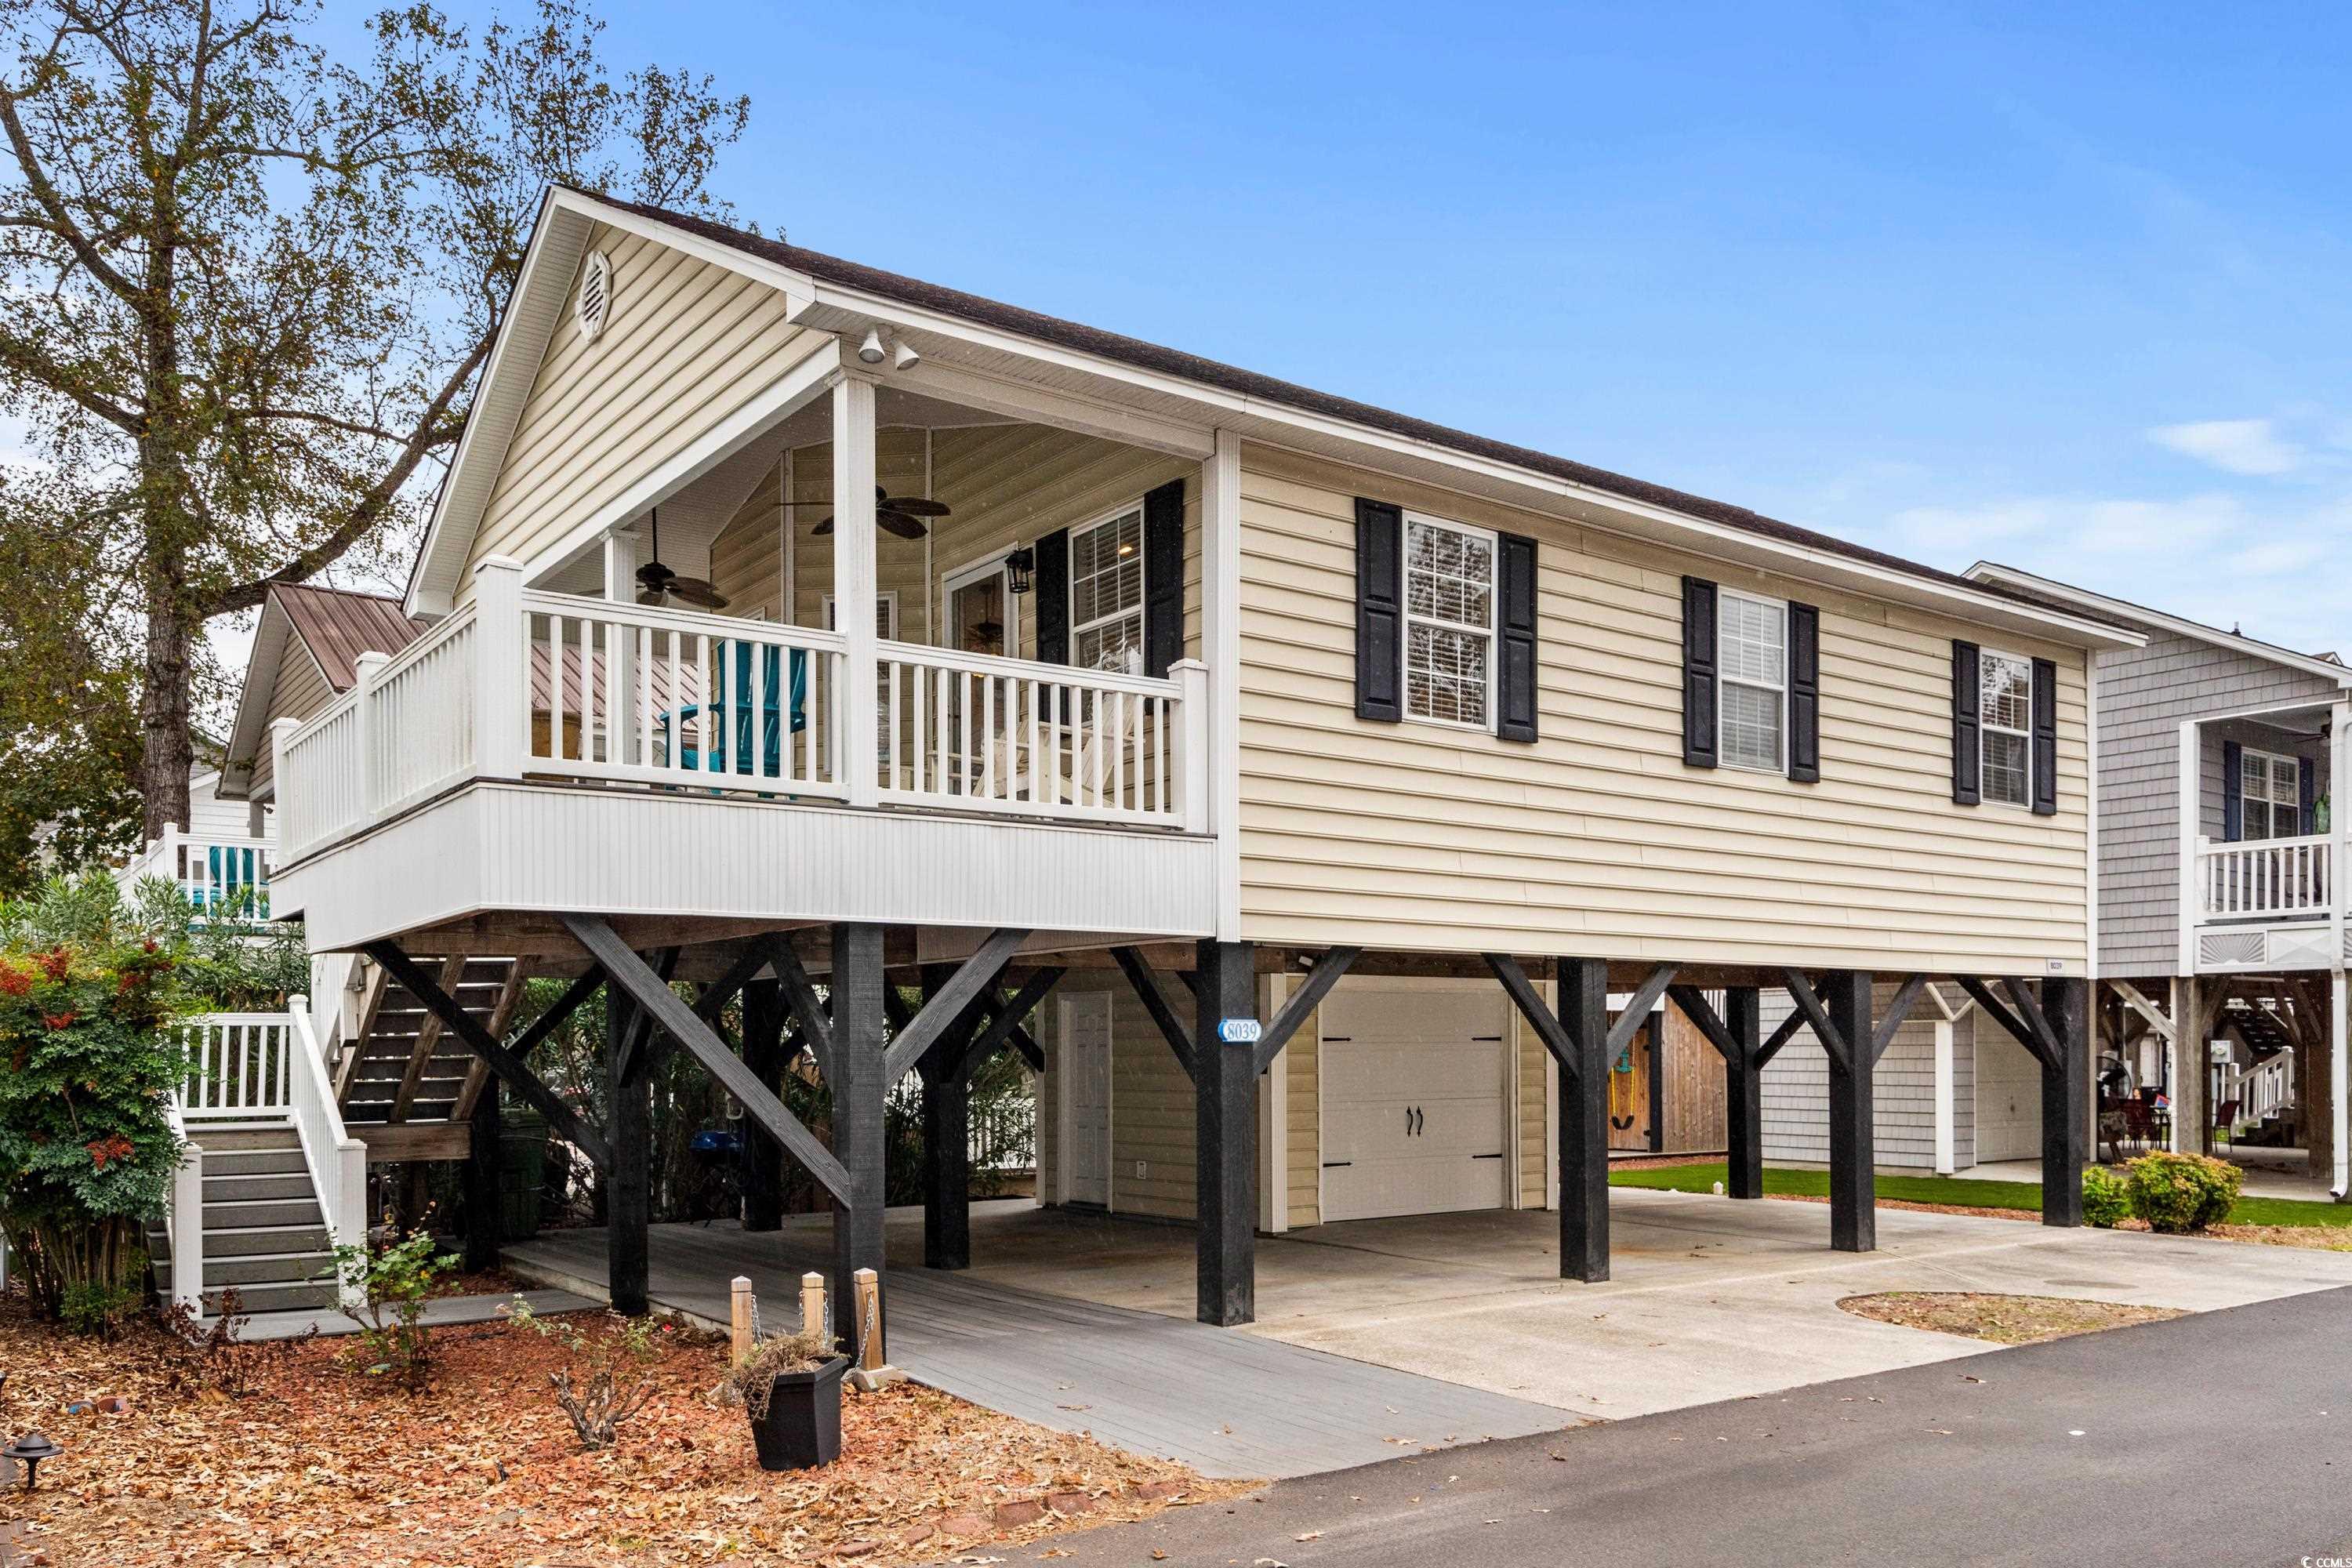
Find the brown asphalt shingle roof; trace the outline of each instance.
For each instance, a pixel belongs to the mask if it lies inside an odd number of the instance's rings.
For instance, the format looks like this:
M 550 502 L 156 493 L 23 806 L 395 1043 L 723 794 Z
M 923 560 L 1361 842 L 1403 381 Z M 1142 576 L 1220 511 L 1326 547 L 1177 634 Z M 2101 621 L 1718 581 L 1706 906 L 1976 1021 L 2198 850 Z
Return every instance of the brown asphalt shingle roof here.
M 426 628 L 427 623 L 406 616 L 398 599 L 310 584 L 278 584 L 270 588 L 295 630 L 316 658 L 331 689 L 339 694 L 351 689 L 356 680 L 355 658 L 367 652 L 396 653 Z
M 579 195 L 815 278 L 1100 357 L 1517 467 L 1803 548 L 1815 549 L 1941 584 L 2024 601 L 2027 596 L 1738 507 L 1511 444 L 1500 442 L 1169 348 L 856 263 L 699 217 L 579 190 Z M 2069 609 L 2071 616 L 2096 620 L 2081 610 Z

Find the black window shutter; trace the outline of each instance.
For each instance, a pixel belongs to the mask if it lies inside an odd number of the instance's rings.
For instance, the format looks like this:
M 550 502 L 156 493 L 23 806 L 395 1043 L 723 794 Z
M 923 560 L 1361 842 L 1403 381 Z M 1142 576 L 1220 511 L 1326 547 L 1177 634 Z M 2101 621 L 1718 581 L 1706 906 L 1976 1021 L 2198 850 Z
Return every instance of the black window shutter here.
M 1061 530 L 1039 538 L 1034 547 L 1033 586 L 1036 621 L 1036 658 L 1041 663 L 1065 665 L 1070 662 L 1069 531 Z
M 1166 676 L 1170 668 L 1183 657 L 1183 533 L 1184 482 L 1181 478 L 1155 489 L 1144 497 L 1145 673 L 1155 678 Z
M 2057 812 L 2057 691 L 2056 667 L 2053 660 L 2038 658 L 2032 660 L 2032 705 L 2031 783 L 2032 810 L 2035 815 L 2051 816 Z
M 2300 833 L 2306 836 L 2318 833 L 2316 807 L 2315 769 L 2312 759 L 2305 758 L 2298 763 Z
M 1684 651 L 1684 760 L 1688 766 L 1717 767 L 1719 755 L 1717 713 L 1717 591 L 1716 583 L 1690 576 L 1683 577 Z
M 1793 602 L 1788 606 L 1787 679 L 1789 700 L 1789 736 L 1786 775 L 1795 782 L 1812 783 L 1820 779 L 1820 612 L 1816 606 Z
M 1537 544 L 1531 537 L 1506 534 L 1498 538 L 1498 562 L 1497 736 L 1503 740 L 1533 743 L 1538 738 L 1538 635 Z
M 1402 721 L 1402 529 L 1401 507 L 1360 497 L 1356 501 L 1357 549 L 1356 713 L 1362 720 Z
M 1977 644 L 1955 639 L 1952 644 L 1952 799 L 1957 805 L 1974 805 L 1980 804 L 1980 690 L 1979 649 Z
M 2243 838 L 2242 750 L 2239 742 L 2225 740 L 2221 747 L 2222 784 L 2222 838 L 2228 842 L 2239 842 Z

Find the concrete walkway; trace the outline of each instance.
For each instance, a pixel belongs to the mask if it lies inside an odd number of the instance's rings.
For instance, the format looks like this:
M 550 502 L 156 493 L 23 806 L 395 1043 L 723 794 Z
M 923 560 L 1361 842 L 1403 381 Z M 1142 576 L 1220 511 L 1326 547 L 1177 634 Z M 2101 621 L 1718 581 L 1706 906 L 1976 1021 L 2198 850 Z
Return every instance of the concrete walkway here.
M 923 1384 L 1055 1430 L 1087 1432 L 1114 1446 L 1174 1458 L 1214 1478 L 1282 1478 L 1346 1468 L 1430 1448 L 1558 1429 L 1573 1419 L 1542 1405 L 1192 1321 L 1189 1298 L 1181 1318 L 1038 1292 L 1004 1279 L 920 1268 L 920 1212 L 890 1214 L 885 1325 L 892 1361 Z M 751 1277 L 770 1328 L 781 1318 L 797 1319 L 799 1274 L 830 1268 L 830 1222 L 803 1215 L 779 1233 L 746 1234 L 732 1225 L 654 1226 L 650 1239 L 650 1295 L 654 1303 L 725 1325 L 732 1276 Z M 562 1230 L 505 1249 L 509 1270 L 601 1297 L 606 1251 L 603 1230 Z M 1008 1247 L 1016 1219 L 1042 1215 L 1024 1204 L 975 1205 L 975 1245 Z M 1155 1242 L 1181 1249 L 1190 1269 L 1191 1232 L 1151 1226 Z
M 1258 1239 L 1258 1323 L 1239 1331 L 1194 1324 L 1193 1233 L 1181 1226 L 1033 1207 L 1024 1201 L 973 1205 L 973 1270 L 950 1276 L 920 1269 L 920 1213 L 891 1211 L 886 1293 L 893 1357 L 922 1380 L 1009 1413 L 1233 1475 L 1297 1476 L 1442 1444 L 1655 1412 L 1994 1352 L 1987 1342 L 1880 1323 L 1840 1310 L 1843 1298 L 1890 1290 L 1982 1291 L 2095 1299 L 2206 1310 L 2352 1284 L 2352 1255 L 1891 1209 L 1878 1211 L 1879 1251 L 1861 1256 L 1829 1251 L 1826 1205 L 1615 1189 L 1612 1201 L 1613 1279 L 1590 1286 L 1557 1278 L 1557 1215 L 1541 1212 L 1493 1212 L 1340 1224 Z M 793 1302 L 800 1269 L 829 1267 L 829 1223 L 802 1218 L 779 1235 L 744 1236 L 729 1227 L 656 1227 L 653 1296 L 723 1322 L 729 1276 L 749 1272 L 770 1304 Z M 602 1232 L 555 1232 L 507 1252 L 509 1268 L 587 1294 L 602 1288 Z
M 357 1322 L 331 1308 L 251 1313 L 238 1337 L 249 1341 L 270 1341 L 293 1338 L 312 1331 L 324 1337 L 353 1335 L 360 1331 Z M 425 1325 L 434 1328 L 493 1321 L 514 1296 L 437 1297 L 427 1301 L 423 1317 Z M 593 1310 L 603 1302 L 561 1289 L 535 1289 L 520 1293 L 535 1312 L 541 1315 Z

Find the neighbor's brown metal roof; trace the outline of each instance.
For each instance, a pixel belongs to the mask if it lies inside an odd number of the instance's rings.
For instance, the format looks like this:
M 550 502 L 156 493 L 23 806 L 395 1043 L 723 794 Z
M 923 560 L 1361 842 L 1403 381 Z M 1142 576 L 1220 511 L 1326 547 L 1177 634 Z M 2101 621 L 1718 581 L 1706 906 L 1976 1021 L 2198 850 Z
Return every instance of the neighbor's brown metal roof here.
M 355 658 L 367 652 L 396 653 L 425 630 L 428 623 L 408 617 L 396 598 L 308 584 L 278 584 L 270 590 L 336 693 L 342 693 L 356 682 Z
M 1732 505 L 1507 443 L 1500 442 L 1152 343 L 859 264 L 696 216 L 566 186 L 593 201 L 656 221 L 814 278 L 1141 368 L 1517 467 L 1802 548 L 1816 549 L 1940 584 L 2039 605 L 2028 596 Z M 2064 613 L 2097 624 L 2103 618 L 2077 608 Z

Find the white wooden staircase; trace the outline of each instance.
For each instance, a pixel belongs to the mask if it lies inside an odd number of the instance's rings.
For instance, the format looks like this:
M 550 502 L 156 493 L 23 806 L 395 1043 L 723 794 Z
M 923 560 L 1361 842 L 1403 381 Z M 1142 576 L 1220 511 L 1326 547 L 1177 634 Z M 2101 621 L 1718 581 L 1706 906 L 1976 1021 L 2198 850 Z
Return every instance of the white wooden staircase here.
M 365 1237 L 365 1145 L 346 1134 L 305 998 L 297 996 L 285 1014 L 215 1015 L 190 1020 L 186 1029 L 194 1070 L 172 1108 L 173 1122 L 187 1146 L 163 1216 L 149 1237 L 159 1287 L 173 1300 L 216 1315 L 225 1289 L 236 1287 L 243 1308 L 257 1311 L 324 1306 L 338 1299 L 332 1274 L 334 1247 Z

